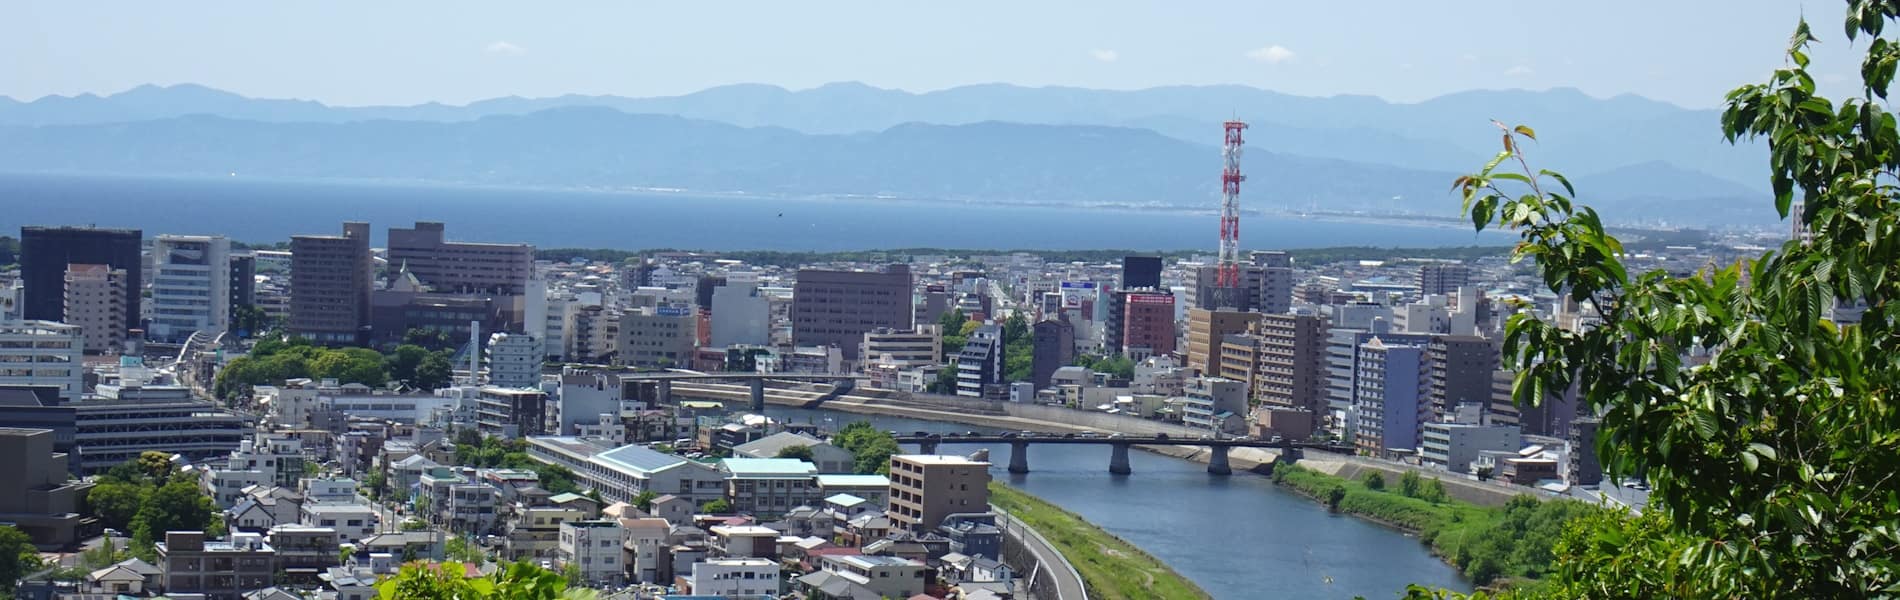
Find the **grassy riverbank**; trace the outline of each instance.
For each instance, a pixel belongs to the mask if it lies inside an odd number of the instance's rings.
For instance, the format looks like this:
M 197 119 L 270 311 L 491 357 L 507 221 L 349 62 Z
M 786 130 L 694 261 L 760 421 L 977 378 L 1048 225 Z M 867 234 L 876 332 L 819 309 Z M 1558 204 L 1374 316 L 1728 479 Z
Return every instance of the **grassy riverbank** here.
M 1345 513 L 1366 518 L 1412 533 L 1478 586 L 1505 584 L 1515 587 L 1537 587 L 1537 580 L 1550 570 L 1553 559 L 1552 548 L 1567 521 L 1599 509 L 1575 500 L 1543 500 L 1521 495 L 1501 507 L 1483 507 L 1447 498 L 1434 480 L 1415 480 L 1409 485 L 1393 480 L 1349 480 L 1292 465 L 1277 465 L 1273 478 L 1276 483 Z
M 1083 579 L 1092 600 L 1177 599 L 1210 599 L 1207 593 L 1153 557 L 1074 514 L 1021 491 L 994 482 L 990 485 L 991 501 L 1033 528 L 1049 541 L 1072 563 Z

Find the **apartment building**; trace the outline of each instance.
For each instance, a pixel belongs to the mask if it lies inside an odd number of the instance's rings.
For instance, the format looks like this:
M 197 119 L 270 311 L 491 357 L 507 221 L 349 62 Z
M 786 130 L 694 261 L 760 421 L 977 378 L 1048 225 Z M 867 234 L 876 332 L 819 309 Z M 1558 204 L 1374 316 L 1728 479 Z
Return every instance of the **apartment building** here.
M 233 303 L 233 267 L 229 240 L 221 236 L 168 235 L 156 237 L 151 252 L 153 267 L 151 282 L 151 318 L 147 331 L 148 337 L 159 341 L 182 342 L 196 332 L 218 333 L 229 329 Z
M 22 319 L 64 322 L 65 278 L 68 267 L 73 264 L 97 264 L 124 271 L 123 320 L 119 330 L 139 329 L 143 298 L 138 291 L 144 279 L 142 252 L 142 231 L 134 229 L 103 229 L 87 227 L 29 227 L 21 227 L 20 250 L 21 279 L 24 283 Z
M 616 364 L 649 367 L 681 367 L 691 365 L 698 338 L 698 317 L 691 305 L 668 305 L 663 306 L 631 308 L 620 315 L 616 347 Z
M 1254 397 L 1264 406 L 1307 410 L 1312 415 L 1311 429 L 1318 430 L 1326 410 L 1326 367 L 1327 324 L 1324 317 L 1309 309 L 1298 309 L 1287 313 L 1270 313 L 1262 316 L 1258 324 L 1259 365 L 1252 379 Z
M 371 314 L 371 293 L 374 277 L 371 253 L 369 223 L 345 222 L 342 235 L 299 235 L 291 237 L 290 300 L 288 329 L 292 333 L 324 345 L 364 345 L 368 342 Z
M 890 484 L 887 513 L 896 529 L 919 535 L 936 530 L 947 516 L 958 513 L 988 512 L 989 463 L 956 456 L 936 455 L 893 455 L 891 459 L 889 476 Z
M 1395 342 L 1389 344 L 1379 337 L 1374 337 L 1358 348 L 1358 362 L 1354 377 L 1356 427 L 1353 439 L 1359 451 L 1372 456 L 1385 457 L 1413 452 L 1419 445 L 1420 425 L 1430 421 L 1429 384 L 1429 362 L 1424 345 L 1405 345 Z
M 121 350 L 128 331 L 124 326 L 128 283 L 125 271 L 100 264 L 73 264 L 68 266 L 65 275 L 64 322 L 79 327 L 83 334 L 83 348 L 86 354 L 117 353 Z
M 1464 264 L 1452 262 L 1430 263 L 1420 266 L 1415 281 L 1421 295 L 1446 295 L 1455 294 L 1459 288 L 1468 286 L 1470 282 L 1470 268 Z
M 489 338 L 485 350 L 488 373 L 488 383 L 494 386 L 508 388 L 523 388 L 536 386 L 540 383 L 544 346 L 542 341 L 531 335 L 519 333 L 494 333 Z
M 203 531 L 172 531 L 165 533 L 164 541 L 155 545 L 165 591 L 169 594 L 198 594 L 208 600 L 241 600 L 249 592 L 273 586 L 275 582 L 275 550 L 257 533 L 233 533 L 228 541 L 207 540 Z
M 80 327 L 53 321 L 26 320 L 22 321 L 0 322 L 0 386 L 48 386 L 58 388 L 58 396 L 63 403 L 79 400 L 85 392 L 83 381 L 85 370 L 83 365 L 84 333 Z
M 880 272 L 801 269 L 796 275 L 791 316 L 793 344 L 797 346 L 829 346 L 843 349 L 846 361 L 856 361 L 864 334 L 879 328 L 908 329 L 913 325 L 912 278 L 908 264 L 890 264 Z
M 502 437 L 510 439 L 545 434 L 547 401 L 546 393 L 536 389 L 507 388 L 487 386 L 480 389 L 476 405 L 476 420 L 478 429 L 483 435 Z
M 1193 308 L 1188 311 L 1186 367 L 1202 375 L 1218 375 L 1221 371 L 1220 362 L 1221 346 L 1226 336 L 1243 333 L 1261 318 L 1261 313 Z
M 562 522 L 559 526 L 558 554 L 563 564 L 577 567 L 584 584 L 601 587 L 617 587 L 625 581 L 626 566 L 623 555 L 623 542 L 625 531 L 616 519 L 572 520 Z
M 797 507 L 818 505 L 823 497 L 815 478 L 817 470 L 813 464 L 800 459 L 784 458 L 728 458 L 720 461 L 719 468 L 725 476 L 727 498 L 734 510 L 764 518 L 773 518 Z

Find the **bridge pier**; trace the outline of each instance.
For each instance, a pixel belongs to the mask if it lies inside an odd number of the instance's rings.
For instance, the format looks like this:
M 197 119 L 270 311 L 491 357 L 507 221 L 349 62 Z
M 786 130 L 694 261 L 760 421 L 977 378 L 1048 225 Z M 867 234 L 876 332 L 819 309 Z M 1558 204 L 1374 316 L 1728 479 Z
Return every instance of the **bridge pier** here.
M 750 396 L 752 411 L 761 415 L 765 415 L 765 383 L 764 379 L 754 378 L 749 380 L 750 390 Z
M 938 453 L 939 442 L 932 440 L 921 440 L 918 442 L 919 448 L 919 453 L 927 455 L 934 455 Z
M 1231 475 L 1232 471 L 1229 460 L 1229 446 L 1210 446 L 1210 460 L 1207 470 L 1208 473 L 1218 475 Z
M 1024 474 L 1029 472 L 1028 461 L 1027 455 L 1029 443 L 1024 441 L 1011 441 L 1011 448 L 1010 462 L 1007 472 L 1014 474 Z
M 662 379 L 657 382 L 656 388 L 657 390 L 657 401 L 659 406 L 673 406 L 672 397 L 672 382 L 669 380 Z
M 1129 463 L 1129 456 L 1130 444 L 1124 443 L 1111 444 L 1111 459 L 1109 469 L 1110 474 L 1124 475 L 1131 474 L 1132 470 Z

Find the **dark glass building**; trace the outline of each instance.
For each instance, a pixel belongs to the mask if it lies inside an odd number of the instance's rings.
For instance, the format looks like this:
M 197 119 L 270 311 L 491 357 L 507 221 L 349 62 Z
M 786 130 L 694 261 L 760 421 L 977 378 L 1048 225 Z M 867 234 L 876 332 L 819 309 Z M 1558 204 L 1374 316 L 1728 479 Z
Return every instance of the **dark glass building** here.
M 141 249 L 142 231 L 134 229 L 104 229 L 85 227 L 52 227 L 28 226 L 21 229 L 21 273 L 24 284 L 24 318 L 30 320 L 64 321 L 65 275 L 69 264 L 101 264 L 124 270 L 127 279 L 125 305 L 125 329 L 140 329 L 142 270 Z

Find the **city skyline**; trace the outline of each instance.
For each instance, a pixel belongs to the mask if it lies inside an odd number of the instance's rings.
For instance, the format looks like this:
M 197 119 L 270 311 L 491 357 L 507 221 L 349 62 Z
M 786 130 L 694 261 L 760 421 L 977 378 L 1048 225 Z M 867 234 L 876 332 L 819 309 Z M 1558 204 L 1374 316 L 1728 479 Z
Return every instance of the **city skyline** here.
M 1805 6 L 1759 0 L 1724 7 L 1722 28 L 1703 28 L 1709 8 L 1618 1 L 1578 6 L 1419 6 L 1393 3 L 1354 13 L 1336 5 L 1229 3 L 1200 12 L 1158 5 L 1060 3 L 1014 6 L 906 6 L 862 3 L 815 11 L 811 7 L 754 3 L 741 7 L 588 5 L 565 13 L 529 12 L 525 8 L 417 3 L 310 8 L 269 4 L 214 3 L 185 6 L 122 4 L 107 12 L 33 1 L 0 27 L 0 51 L 19 59 L 0 66 L 0 94 L 23 102 L 49 95 L 108 94 L 147 84 L 197 83 L 254 97 L 311 99 L 337 105 L 461 104 L 492 97 L 597 94 L 642 97 L 678 95 L 727 84 L 759 83 L 801 90 L 844 81 L 917 92 L 988 83 L 1118 89 L 1182 85 L 1239 84 L 1303 96 L 1367 95 L 1408 103 L 1466 90 L 1577 88 L 1597 98 L 1631 94 L 1693 108 L 1711 108 L 1734 86 L 1759 81 L 1783 62 L 1781 41 Z M 1857 83 L 1855 48 L 1826 28 L 1814 53 L 1822 91 L 1837 91 Z

